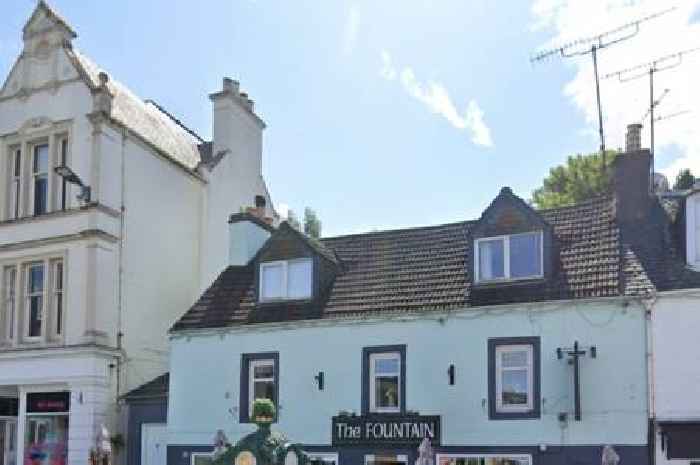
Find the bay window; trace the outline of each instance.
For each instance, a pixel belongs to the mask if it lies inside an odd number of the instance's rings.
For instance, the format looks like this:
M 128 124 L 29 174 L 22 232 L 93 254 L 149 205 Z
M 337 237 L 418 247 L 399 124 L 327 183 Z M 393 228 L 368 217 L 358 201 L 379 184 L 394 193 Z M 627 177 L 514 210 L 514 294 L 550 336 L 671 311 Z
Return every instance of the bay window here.
M 57 341 L 63 336 L 65 325 L 65 266 L 62 258 L 51 257 L 46 259 L 6 264 L 1 267 L 2 277 L 0 284 L 0 342 L 11 343 Z
M 529 232 L 527 233 L 476 239 L 475 244 L 475 273 L 477 282 L 537 278 L 543 276 L 543 265 L 542 232 Z
M 260 290 L 259 301 L 294 300 L 310 298 L 312 294 L 313 272 L 313 263 L 311 258 L 302 258 L 304 259 L 285 260 L 260 263 L 260 283 L 259 288 Z

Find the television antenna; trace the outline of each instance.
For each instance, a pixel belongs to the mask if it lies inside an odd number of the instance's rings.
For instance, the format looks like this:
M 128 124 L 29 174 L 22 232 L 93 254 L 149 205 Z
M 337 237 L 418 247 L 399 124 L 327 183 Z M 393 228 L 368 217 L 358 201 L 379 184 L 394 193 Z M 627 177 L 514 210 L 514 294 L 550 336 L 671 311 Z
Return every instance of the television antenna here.
M 618 77 L 619 81 L 623 83 L 649 76 L 649 108 L 648 113 L 650 116 L 650 141 L 651 163 L 651 173 L 655 172 L 654 171 L 655 131 L 655 122 L 654 109 L 668 93 L 668 89 L 659 99 L 655 100 L 654 93 L 654 77 L 656 73 L 675 68 L 681 65 L 683 56 L 700 50 L 700 47 L 695 47 L 670 54 L 657 58 L 651 61 L 627 68 L 616 71 L 605 75 L 602 79 L 607 79 L 613 77 Z
M 540 51 L 531 56 L 530 61 L 534 63 L 543 61 L 556 56 L 568 58 L 590 54 L 592 56 L 595 80 L 600 142 L 600 148 L 602 159 L 602 169 L 604 174 L 606 170 L 606 162 L 605 143 L 598 68 L 597 61 L 598 51 L 604 49 L 633 37 L 638 34 L 642 23 L 659 17 L 677 9 L 673 7 L 638 19 L 602 33 L 577 39 L 555 48 Z

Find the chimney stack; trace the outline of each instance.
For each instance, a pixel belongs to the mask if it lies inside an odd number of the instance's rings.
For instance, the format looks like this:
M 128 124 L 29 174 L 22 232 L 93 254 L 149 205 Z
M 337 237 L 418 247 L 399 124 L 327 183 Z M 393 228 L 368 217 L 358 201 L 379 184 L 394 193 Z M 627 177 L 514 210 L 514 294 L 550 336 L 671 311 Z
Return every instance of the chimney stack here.
M 618 222 L 622 224 L 629 224 L 644 220 L 648 216 L 650 206 L 651 160 L 650 150 L 641 148 L 641 124 L 635 123 L 627 126 L 626 143 L 626 151 L 617 155 L 613 162 L 612 185 L 615 198 L 615 212 Z
M 635 152 L 641 150 L 641 136 L 642 124 L 637 123 L 627 125 L 626 142 L 626 152 L 628 153 Z

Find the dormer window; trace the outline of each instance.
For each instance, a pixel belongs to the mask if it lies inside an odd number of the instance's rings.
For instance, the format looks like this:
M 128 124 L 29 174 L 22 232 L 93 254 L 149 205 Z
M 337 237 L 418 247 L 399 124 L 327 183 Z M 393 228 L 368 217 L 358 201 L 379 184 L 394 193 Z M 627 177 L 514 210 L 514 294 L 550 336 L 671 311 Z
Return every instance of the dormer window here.
M 477 282 L 483 282 L 528 279 L 543 277 L 542 231 L 475 239 L 475 274 Z
M 311 258 L 304 258 L 300 259 L 264 262 L 260 264 L 260 288 L 259 300 L 262 302 L 285 300 L 296 300 L 307 299 L 312 296 L 313 270 L 313 263 Z

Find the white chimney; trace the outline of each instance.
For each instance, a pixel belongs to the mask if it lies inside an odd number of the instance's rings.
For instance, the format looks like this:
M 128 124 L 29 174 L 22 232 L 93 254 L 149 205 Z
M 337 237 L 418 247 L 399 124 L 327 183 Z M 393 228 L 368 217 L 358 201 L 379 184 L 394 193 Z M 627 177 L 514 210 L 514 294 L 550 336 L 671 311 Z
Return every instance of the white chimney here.
M 636 152 L 641 150 L 641 136 L 642 124 L 637 123 L 627 125 L 626 142 L 626 153 Z
M 240 86 L 238 82 L 230 78 L 224 78 L 221 91 L 209 95 L 213 105 L 213 155 L 227 151 L 227 156 L 233 156 L 236 164 L 236 172 L 241 176 L 257 177 L 262 175 L 262 133 L 266 125 L 254 112 L 254 104 L 245 93 L 240 92 Z

